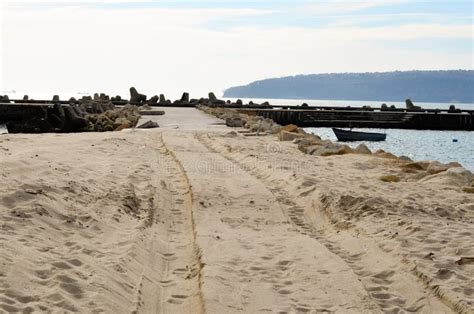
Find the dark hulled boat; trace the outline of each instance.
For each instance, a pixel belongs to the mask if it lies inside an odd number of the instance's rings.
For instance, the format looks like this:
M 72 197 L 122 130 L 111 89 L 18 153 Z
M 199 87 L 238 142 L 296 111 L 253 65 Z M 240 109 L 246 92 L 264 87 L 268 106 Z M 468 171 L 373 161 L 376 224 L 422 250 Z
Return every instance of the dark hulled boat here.
M 332 128 L 332 129 L 336 136 L 339 142 L 340 141 L 385 141 L 386 138 L 386 134 L 381 133 L 363 132 L 353 131 L 349 131 L 341 129 L 336 128 Z

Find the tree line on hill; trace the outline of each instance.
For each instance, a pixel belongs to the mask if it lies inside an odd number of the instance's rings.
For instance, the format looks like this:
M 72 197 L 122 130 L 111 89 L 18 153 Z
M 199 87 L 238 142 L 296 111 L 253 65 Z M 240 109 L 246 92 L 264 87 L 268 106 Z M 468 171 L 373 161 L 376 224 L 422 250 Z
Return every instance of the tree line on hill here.
M 474 70 L 447 70 L 445 71 L 407 71 L 360 73 L 343 73 L 323 74 L 301 75 L 267 79 L 253 82 L 247 85 L 228 88 L 224 93 L 224 97 L 300 99 L 345 100 L 390 101 L 403 101 L 406 97 L 418 102 L 445 102 L 474 103 Z

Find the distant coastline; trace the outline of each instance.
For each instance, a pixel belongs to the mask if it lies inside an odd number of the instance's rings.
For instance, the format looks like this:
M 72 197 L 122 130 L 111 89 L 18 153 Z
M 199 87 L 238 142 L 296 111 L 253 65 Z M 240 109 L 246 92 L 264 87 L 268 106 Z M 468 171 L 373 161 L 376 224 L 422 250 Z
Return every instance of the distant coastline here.
M 299 99 L 340 100 L 383 101 L 401 101 L 407 97 L 419 102 L 454 103 L 474 103 L 474 70 L 448 70 L 446 71 L 407 71 L 360 73 L 343 73 L 323 74 L 301 75 L 267 79 L 253 82 L 247 85 L 231 87 L 224 91 L 224 97 Z

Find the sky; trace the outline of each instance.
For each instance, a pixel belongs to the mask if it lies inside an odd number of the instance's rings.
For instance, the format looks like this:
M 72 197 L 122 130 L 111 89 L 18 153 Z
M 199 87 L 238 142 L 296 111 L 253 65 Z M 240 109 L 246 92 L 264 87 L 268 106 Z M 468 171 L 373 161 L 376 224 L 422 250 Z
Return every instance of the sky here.
M 13 90 L 35 93 L 51 93 L 102 92 L 127 95 L 129 86 L 134 86 L 141 92 L 150 95 L 163 93 L 169 97 L 176 98 L 186 91 L 196 98 L 204 96 L 211 90 L 220 95 L 225 88 L 249 83 L 255 80 L 301 74 L 408 70 L 473 69 L 474 28 L 473 23 L 473 0 L 468 1 L 344 0 L 305 1 L 301 0 L 219 1 L 136 1 L 132 0 L 76 1 L 4 1 L 0 2 L 0 48 L 1 70 L 0 93 Z

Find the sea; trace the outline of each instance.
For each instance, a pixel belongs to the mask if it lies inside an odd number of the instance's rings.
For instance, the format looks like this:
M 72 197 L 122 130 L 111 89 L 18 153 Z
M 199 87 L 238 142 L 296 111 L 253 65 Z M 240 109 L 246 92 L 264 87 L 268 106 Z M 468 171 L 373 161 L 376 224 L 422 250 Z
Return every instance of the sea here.
M 398 156 L 406 156 L 414 160 L 437 160 L 444 163 L 453 162 L 458 162 L 468 169 L 474 172 L 474 131 L 443 131 L 421 130 L 383 129 L 367 129 L 361 128 L 355 130 L 374 132 L 387 133 L 387 139 L 383 142 L 363 142 L 372 150 L 382 149 Z M 399 108 L 405 108 L 404 100 L 399 102 L 379 101 L 325 100 L 293 99 L 259 99 L 241 98 L 244 103 L 251 101 L 255 103 L 260 103 L 267 101 L 271 104 L 275 105 L 296 106 L 305 103 L 311 106 L 358 107 L 364 106 L 380 107 L 383 102 L 389 106 L 394 105 Z M 460 109 L 474 110 L 474 104 L 462 103 L 433 103 L 417 102 L 415 98 L 413 101 L 416 105 L 431 109 L 447 109 L 450 105 L 454 105 Z M 307 131 L 318 135 L 322 138 L 338 141 L 330 128 L 306 128 Z M 61 99 L 67 99 L 71 97 L 79 98 L 88 93 L 60 93 Z M 52 99 L 52 94 L 33 94 L 32 97 L 36 99 Z M 11 99 L 18 98 L 22 98 L 23 93 L 6 93 Z M 5 126 L 0 125 L 0 134 L 6 132 Z M 361 142 L 346 143 L 353 148 Z M 229 98 L 234 101 L 237 99 Z
M 474 172 L 474 131 L 444 131 L 422 130 L 388 129 L 379 129 L 357 128 L 356 131 L 363 131 L 385 133 L 387 134 L 386 141 L 382 142 L 363 142 L 365 144 L 372 150 L 382 149 L 398 156 L 406 156 L 414 160 L 436 160 L 444 163 L 457 162 L 467 169 Z M 399 108 L 405 108 L 405 104 L 404 100 L 400 102 L 335 100 L 316 100 L 294 99 L 241 99 L 245 102 L 252 101 L 256 103 L 267 101 L 271 104 L 278 105 L 296 106 L 305 103 L 311 106 L 358 107 L 365 106 L 380 107 L 383 102 L 389 106 L 394 105 Z M 431 109 L 448 109 L 450 105 L 455 105 L 458 109 L 474 110 L 474 104 L 462 103 L 427 103 L 414 101 L 415 105 Z M 331 128 L 306 128 L 307 131 L 318 135 L 322 138 L 338 141 Z M 362 142 L 347 142 L 348 146 L 355 147 Z

